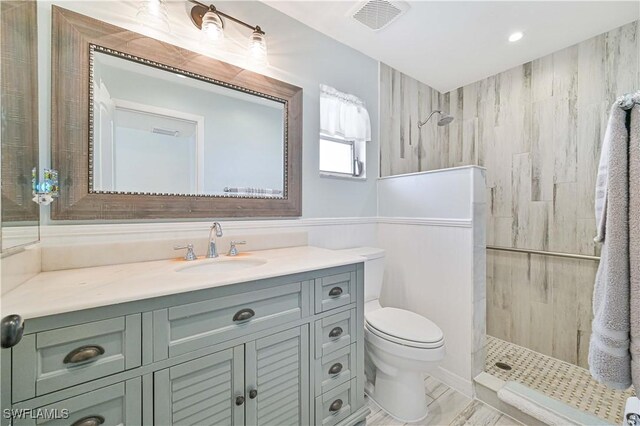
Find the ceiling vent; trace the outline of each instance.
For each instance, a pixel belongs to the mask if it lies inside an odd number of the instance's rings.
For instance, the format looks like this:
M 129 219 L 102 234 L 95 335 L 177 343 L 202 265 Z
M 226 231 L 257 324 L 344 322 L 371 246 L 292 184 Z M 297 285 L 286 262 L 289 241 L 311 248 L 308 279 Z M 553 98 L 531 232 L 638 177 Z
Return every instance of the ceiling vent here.
M 349 14 L 356 20 L 372 30 L 377 31 L 381 30 L 389 25 L 408 10 L 409 5 L 402 1 L 372 0 L 359 3 L 356 7 L 351 10 Z

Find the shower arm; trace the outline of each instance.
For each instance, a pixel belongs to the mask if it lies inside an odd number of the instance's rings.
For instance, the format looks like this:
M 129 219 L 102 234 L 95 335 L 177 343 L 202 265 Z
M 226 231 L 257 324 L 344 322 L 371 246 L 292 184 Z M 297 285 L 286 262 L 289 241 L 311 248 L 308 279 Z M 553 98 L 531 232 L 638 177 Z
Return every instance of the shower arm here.
M 436 111 L 431 112 L 427 118 L 424 121 L 420 122 L 419 120 L 418 125 L 418 127 L 419 129 L 427 123 L 433 115 L 437 113 L 441 114 L 443 112 L 440 110 L 434 110 Z

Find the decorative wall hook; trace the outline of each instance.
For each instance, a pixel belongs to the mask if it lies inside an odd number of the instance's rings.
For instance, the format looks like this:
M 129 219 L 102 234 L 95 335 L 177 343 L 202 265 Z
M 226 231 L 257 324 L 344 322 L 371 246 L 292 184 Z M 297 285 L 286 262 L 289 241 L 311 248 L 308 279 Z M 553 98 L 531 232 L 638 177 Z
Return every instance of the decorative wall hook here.
M 38 182 L 38 173 L 37 168 L 32 168 L 32 192 L 34 196 L 32 200 L 40 205 L 49 205 L 53 200 L 59 196 L 59 187 L 58 172 L 53 169 L 44 169 L 42 182 Z

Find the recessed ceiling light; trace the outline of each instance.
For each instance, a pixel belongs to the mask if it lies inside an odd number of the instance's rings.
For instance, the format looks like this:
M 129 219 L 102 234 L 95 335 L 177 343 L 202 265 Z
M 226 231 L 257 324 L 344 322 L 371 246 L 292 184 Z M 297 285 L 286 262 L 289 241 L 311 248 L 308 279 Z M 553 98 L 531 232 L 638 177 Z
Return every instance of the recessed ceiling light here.
M 524 35 L 522 32 L 514 32 L 508 37 L 509 42 L 516 42 L 522 39 Z

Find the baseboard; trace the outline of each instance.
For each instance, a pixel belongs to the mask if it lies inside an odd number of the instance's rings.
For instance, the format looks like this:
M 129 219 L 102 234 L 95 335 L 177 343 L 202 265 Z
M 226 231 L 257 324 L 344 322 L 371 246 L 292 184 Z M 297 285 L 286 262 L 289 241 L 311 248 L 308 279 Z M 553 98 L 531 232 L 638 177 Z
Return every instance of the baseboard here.
M 470 398 L 473 398 L 473 383 L 440 366 L 436 369 L 428 373 L 428 374 L 450 387 Z

